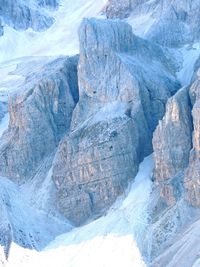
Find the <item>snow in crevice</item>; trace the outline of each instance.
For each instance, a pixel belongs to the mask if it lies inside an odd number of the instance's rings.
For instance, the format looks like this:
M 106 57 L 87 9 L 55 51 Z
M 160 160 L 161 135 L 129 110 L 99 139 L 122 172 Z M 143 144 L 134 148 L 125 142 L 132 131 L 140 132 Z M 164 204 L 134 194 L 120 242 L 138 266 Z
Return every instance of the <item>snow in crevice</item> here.
M 8 129 L 9 121 L 9 115 L 7 112 L 2 119 L 0 123 L 0 139 L 1 137 L 6 130 Z
M 181 82 L 182 86 L 186 86 L 190 85 L 194 72 L 194 67 L 196 62 L 200 55 L 200 44 L 198 43 L 191 45 L 187 45 L 177 51 L 182 55 L 182 65 L 180 69 L 177 73 L 177 77 L 180 82 Z
M 148 224 L 148 208 L 152 187 L 151 177 L 153 166 L 153 160 L 151 155 L 141 163 L 138 174 L 123 196 L 121 196 L 105 215 L 98 219 L 79 228 L 75 228 L 69 232 L 58 237 L 53 241 L 41 252 L 36 252 L 21 248 L 15 244 L 12 243 L 10 257 L 7 266 L 11 267 L 31 267 L 35 266 L 50 267 L 56 267 L 54 266 L 64 267 L 68 266 L 73 267 L 87 266 L 88 267 L 105 267 L 116 266 L 136 267 L 147 266 L 141 252 L 143 244 L 143 237 Z

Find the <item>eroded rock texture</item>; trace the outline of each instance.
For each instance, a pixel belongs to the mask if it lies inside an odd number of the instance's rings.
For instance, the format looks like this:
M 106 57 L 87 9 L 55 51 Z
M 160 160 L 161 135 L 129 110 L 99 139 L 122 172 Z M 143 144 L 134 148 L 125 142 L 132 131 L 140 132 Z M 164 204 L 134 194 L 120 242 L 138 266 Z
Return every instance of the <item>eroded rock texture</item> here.
M 1 139 L 0 146 L 0 172 L 2 176 L 6 176 L 19 181 L 26 179 L 34 174 L 42 160 L 54 150 L 63 135 L 69 128 L 73 110 L 78 99 L 77 76 L 77 57 L 59 58 L 39 68 L 37 72 L 27 77 L 25 82 L 17 92 L 9 100 L 9 110 L 10 116 L 9 129 L 4 134 Z
M 130 15 L 134 8 L 148 1 L 149 0 L 126 0 L 122 1 L 116 0 L 109 0 L 105 8 L 105 11 L 107 18 L 113 19 L 116 18 L 122 19 L 126 18 Z
M 190 161 L 189 166 L 186 172 L 185 177 L 184 183 L 186 190 L 186 200 L 192 205 L 196 207 L 200 207 L 200 85 L 199 76 L 198 74 L 198 78 L 194 83 L 190 89 L 190 94 L 193 105 L 192 113 L 194 129 L 193 134 L 193 149 L 191 150 L 190 157 Z M 199 75 L 199 70 L 198 73 Z
M 154 148 L 155 164 L 154 176 L 158 183 L 161 189 L 160 194 L 168 204 L 175 204 L 177 200 L 177 196 L 180 195 L 180 190 L 176 188 L 182 188 L 181 196 L 190 204 L 195 207 L 200 207 L 200 124 L 199 114 L 200 110 L 200 94 L 199 71 L 197 71 L 197 78 L 196 80 L 189 89 L 184 88 L 180 90 L 177 94 L 168 101 L 167 106 L 166 113 L 163 119 L 159 124 L 154 134 L 153 143 Z M 189 98 L 187 92 L 189 90 Z
M 38 1 L 38 3 L 33 1 L 30 4 L 29 0 L 28 3 L 25 1 L 15 1 L 15 2 L 11 0 L 0 0 L 0 17 L 4 23 L 12 27 L 17 30 L 25 30 L 29 28 L 31 28 L 36 31 L 42 31 L 46 29 L 52 25 L 54 21 L 54 19 L 49 16 L 42 11 L 38 8 L 37 4 L 39 4 L 43 6 L 51 6 L 55 7 L 57 3 L 53 0 L 54 1 Z
M 79 33 L 80 39 L 80 57 L 78 71 L 80 99 L 74 111 L 71 126 L 71 131 L 60 144 L 54 163 L 53 177 L 58 189 L 58 209 L 75 224 L 83 223 L 90 215 L 100 214 L 112 204 L 115 200 L 126 188 L 129 180 L 134 178 L 137 172 L 139 162 L 152 151 L 151 137 L 158 121 L 163 116 L 167 99 L 179 86 L 169 69 L 168 64 L 163 64 L 166 59 L 163 52 L 158 46 L 154 46 L 133 35 L 131 27 L 125 22 L 90 19 L 85 19 L 82 23 Z M 151 62 L 151 67 L 147 70 L 147 64 Z
M 125 1 L 121 0 L 111 0 L 106 7 L 106 13 L 108 18 L 125 18 L 130 16 L 130 22 L 136 31 L 136 33 L 143 37 L 158 43 L 162 45 L 171 47 L 178 46 L 195 41 L 195 40 L 199 40 L 199 36 L 200 28 L 199 19 L 200 11 L 199 0 L 161 0 L 159 1 L 155 0 L 151 1 L 143 0 L 142 1 L 134 0 Z
M 166 202 L 169 204 L 174 204 L 178 196 L 179 190 L 178 184 L 181 183 L 180 179 L 178 178 L 183 170 L 188 166 L 189 159 L 189 155 L 192 145 L 192 124 L 190 102 L 189 96 L 187 88 L 184 88 L 179 91 L 171 98 L 168 100 L 166 108 L 166 113 L 164 117 L 160 122 L 154 133 L 153 142 L 155 165 L 154 173 L 154 177 L 161 187 L 161 197 L 165 198 Z M 175 181 L 170 179 L 175 177 Z
M 58 2 L 60 1 L 57 0 L 37 0 L 38 4 L 43 7 L 47 7 L 56 8 L 58 6 Z

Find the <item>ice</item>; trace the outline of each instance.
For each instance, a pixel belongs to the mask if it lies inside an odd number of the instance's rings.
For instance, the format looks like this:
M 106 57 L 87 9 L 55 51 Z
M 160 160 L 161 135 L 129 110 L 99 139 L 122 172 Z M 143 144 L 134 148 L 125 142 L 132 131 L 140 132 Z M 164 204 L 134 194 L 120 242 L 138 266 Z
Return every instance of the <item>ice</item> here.
M 151 176 L 153 167 L 153 160 L 151 155 L 141 163 L 138 174 L 123 196 L 120 197 L 107 213 L 106 215 L 79 228 L 75 228 L 69 232 L 59 236 L 52 242 L 41 252 L 36 252 L 21 248 L 15 244 L 12 244 L 8 267 L 33 267 L 37 266 L 48 267 L 53 267 L 57 266 L 62 267 L 78 267 L 82 266 L 93 267 L 108 267 L 112 266 L 141 267 L 146 265 L 142 256 L 141 251 L 142 244 L 145 230 L 148 224 L 148 205 L 152 188 Z

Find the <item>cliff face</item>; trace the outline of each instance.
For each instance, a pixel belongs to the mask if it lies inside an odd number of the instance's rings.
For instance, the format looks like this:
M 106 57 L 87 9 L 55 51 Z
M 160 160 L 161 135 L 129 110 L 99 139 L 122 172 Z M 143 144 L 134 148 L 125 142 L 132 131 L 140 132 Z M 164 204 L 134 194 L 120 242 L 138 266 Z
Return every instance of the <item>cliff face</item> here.
M 192 145 L 192 119 L 191 114 L 190 101 L 188 92 L 188 88 L 183 88 L 176 93 L 173 97 L 168 100 L 166 108 L 166 113 L 164 117 L 160 122 L 154 133 L 153 142 L 155 165 L 154 173 L 154 177 L 161 187 L 161 196 L 166 197 L 166 201 L 170 204 L 174 204 L 179 193 L 179 191 L 176 185 L 173 186 L 173 180 L 170 179 L 176 176 L 175 180 L 188 165 L 189 161 L 189 155 Z
M 177 177 L 176 176 L 180 174 L 182 177 L 182 182 L 178 181 L 182 185 L 186 192 L 181 195 L 193 206 L 199 206 L 199 158 L 200 160 L 199 153 L 199 77 L 190 88 L 183 88 L 173 97 L 168 101 L 165 115 L 163 119 L 159 124 L 154 134 L 153 142 L 155 159 L 155 165 L 154 176 L 159 185 L 162 185 L 162 196 L 166 199 L 168 203 L 175 204 L 176 202 L 176 195 L 177 187 L 176 182 L 173 186 L 173 181 L 176 181 Z
M 178 240 L 177 232 L 183 231 L 182 235 L 186 235 L 185 228 L 188 227 L 188 231 L 193 231 L 189 225 L 199 218 L 199 211 L 200 203 L 199 173 L 200 175 L 199 162 L 200 158 L 199 151 L 199 77 L 197 76 L 196 80 L 191 86 L 183 88 L 176 93 L 173 97 L 168 100 L 166 107 L 166 112 L 156 129 L 153 136 L 153 144 L 155 165 L 153 175 L 155 182 L 155 189 L 153 194 L 156 200 L 151 208 L 152 210 L 151 222 L 148 234 L 150 234 L 152 239 L 151 242 L 151 252 L 153 256 L 158 256 L 160 252 L 164 252 L 168 245 Z M 183 248 L 179 243 L 179 249 L 172 252 L 176 259 Z M 158 261 L 170 262 L 171 260 L 163 254 L 162 257 L 158 257 Z M 190 260 L 194 261 L 194 257 Z
M 123 22 L 90 19 L 84 20 L 79 30 L 80 42 L 80 55 L 78 71 L 79 87 L 79 101 L 74 111 L 72 119 L 71 130 L 61 143 L 54 161 L 53 177 L 58 189 L 58 205 L 61 212 L 76 224 L 83 222 L 91 215 L 100 214 L 109 207 L 126 188 L 129 180 L 134 178 L 137 172 L 139 162 L 152 151 L 151 137 L 159 118 L 164 114 L 165 104 L 169 96 L 178 88 L 179 84 L 167 68 L 162 62 L 165 56 L 162 50 L 158 46 L 153 46 L 132 34 L 131 26 Z M 144 60 L 150 62 L 154 58 L 155 64 L 149 68 L 148 78 L 146 74 L 146 66 L 140 62 Z M 153 75 L 155 68 L 158 74 Z
M 17 93 L 10 97 L 9 102 L 9 110 L 10 118 L 9 127 L 1 139 L 0 152 L 0 172 L 2 176 L 10 177 L 14 180 L 21 181 L 33 175 L 36 171 L 41 161 L 52 152 L 53 152 L 64 133 L 69 129 L 73 110 L 78 99 L 77 76 L 77 56 L 70 58 L 59 58 L 39 68 L 34 74 L 30 74 L 26 79 L 25 83 L 18 89 Z
M 134 0 L 124 1 L 117 1 L 113 0 L 109 1 L 105 11 L 108 18 L 125 18 L 129 17 L 128 20 L 133 25 L 133 29 L 135 29 L 136 33 L 146 38 L 158 43 L 162 45 L 173 47 L 179 46 L 187 43 L 199 40 L 199 33 L 200 29 L 199 20 L 200 9 L 198 0 L 174 0 L 166 0 L 156 1 L 158 0 L 149 1 L 145 0 L 141 1 Z
M 11 240 L 27 248 L 39 249 L 38 239 L 42 239 L 42 235 L 35 226 L 37 220 L 34 215 L 34 231 L 28 231 L 32 226 L 30 219 L 25 223 L 23 229 L 21 220 L 15 222 L 14 207 L 28 200 L 35 209 L 39 209 L 49 216 L 61 216 L 62 220 L 69 221 L 77 227 L 89 219 L 98 217 L 104 214 L 120 195 L 124 193 L 130 181 L 134 181 L 141 161 L 153 152 L 155 164 L 153 174 L 154 188 L 150 197 L 151 183 L 150 179 L 148 192 L 149 212 L 144 211 L 149 223 L 146 230 L 147 235 L 141 243 L 147 243 L 150 257 L 158 256 L 183 226 L 188 216 L 199 213 L 200 201 L 200 104 L 200 58 L 193 64 L 198 55 L 194 55 L 191 51 L 199 51 L 195 47 L 185 46 L 199 42 L 200 27 L 199 23 L 200 7 L 198 0 L 165 0 L 121 1 L 109 0 L 104 11 L 109 19 L 83 19 L 79 31 L 80 55 L 69 57 L 30 59 L 16 59 L 20 62 L 15 70 L 11 68 L 10 77 L 0 84 L 0 120 L 1 124 L 7 112 L 7 95 L 6 87 L 13 87 L 15 93 L 9 97 L 8 109 L 10 118 L 8 128 L 0 138 L 0 175 L 12 180 L 11 182 L 0 176 L 0 244 L 4 245 L 8 253 Z M 49 16 L 47 9 L 58 7 L 58 2 L 53 0 L 17 1 L 18 2 L 0 0 L 0 35 L 3 35 L 3 25 L 8 25 L 19 31 L 31 28 L 35 31 L 44 30 L 51 26 L 54 20 Z M 183 70 L 183 75 L 188 75 L 184 68 L 187 64 L 193 76 L 191 85 L 181 88 L 178 80 L 181 63 Z M 1 67 L 0 79 L 13 62 L 9 62 Z M 28 196 L 18 202 L 21 190 Z M 55 49 L 59 48 L 64 39 L 59 37 Z M 181 49 L 173 50 L 165 47 L 178 47 L 184 45 Z M 125 22 L 113 18 L 126 19 L 134 28 Z M 29 208 L 22 205 L 18 213 Z M 186 51 L 181 62 L 180 51 Z M 77 17 L 77 13 L 69 19 L 73 22 Z M 89 7 L 91 2 L 87 2 L 83 9 Z M 61 29 L 62 34 L 67 30 L 67 26 Z M 140 197 L 142 189 L 134 198 Z M 187 59 L 187 49 L 191 58 Z M 18 87 L 18 77 L 22 76 Z M 20 189 L 12 182 L 20 184 Z M 134 31 L 143 37 L 135 36 Z M 60 15 L 64 14 L 64 5 Z M 14 198 L 14 204 L 9 201 Z
M 199 76 L 198 74 L 198 78 L 191 87 L 190 89 L 190 93 L 191 101 L 193 105 L 192 114 L 194 128 L 193 135 L 193 147 L 190 153 L 190 160 L 188 168 L 185 175 L 184 183 L 186 190 L 186 200 L 192 205 L 196 207 L 200 207 L 200 185 L 199 187 L 200 181 L 200 128 L 200 122 L 199 118 L 200 112 L 200 91 Z
M 53 24 L 54 20 L 53 18 L 49 16 L 47 12 L 44 11 L 46 10 L 39 10 L 39 6 L 46 7 L 51 7 L 55 8 L 57 6 L 57 2 L 54 0 L 49 1 L 44 0 L 40 1 L 37 0 L 33 1 L 17 1 L 13 2 L 12 0 L 1 0 L 0 3 L 0 18 L 3 22 L 5 26 L 6 25 L 10 26 L 16 30 L 25 30 L 29 28 L 31 28 L 35 31 L 43 31 L 45 30 Z M 3 32 L 0 30 L 0 36 Z

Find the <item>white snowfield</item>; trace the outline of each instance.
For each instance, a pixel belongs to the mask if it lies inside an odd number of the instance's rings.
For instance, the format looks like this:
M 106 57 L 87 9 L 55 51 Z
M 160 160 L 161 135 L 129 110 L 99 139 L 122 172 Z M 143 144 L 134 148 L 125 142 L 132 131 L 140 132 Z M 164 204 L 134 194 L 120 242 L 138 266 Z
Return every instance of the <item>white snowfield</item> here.
M 31 29 L 24 31 L 17 31 L 9 27 L 5 26 L 5 34 L 0 39 L 0 62 L 22 57 L 29 56 L 54 56 L 74 54 L 78 53 L 78 35 L 77 31 L 81 21 L 85 17 L 93 17 L 98 16 L 103 8 L 107 1 L 108 0 L 61 0 L 59 9 L 55 11 L 51 11 L 50 15 L 55 18 L 55 23 L 47 31 L 43 32 L 35 32 Z
M 151 155 L 141 163 L 138 174 L 130 186 L 121 198 L 118 199 L 105 216 L 84 226 L 74 229 L 67 233 L 57 237 L 54 241 L 50 243 L 46 249 L 41 252 L 37 252 L 22 248 L 15 244 L 11 244 L 10 256 L 8 262 L 4 265 L 7 267 L 57 267 L 109 267 L 113 266 L 118 267 L 126 266 L 127 267 L 144 267 L 146 265 L 140 251 L 142 244 L 145 231 L 148 224 L 148 204 L 152 188 L 151 176 L 153 168 L 153 160 Z

